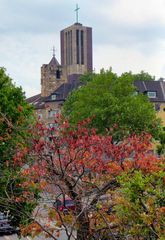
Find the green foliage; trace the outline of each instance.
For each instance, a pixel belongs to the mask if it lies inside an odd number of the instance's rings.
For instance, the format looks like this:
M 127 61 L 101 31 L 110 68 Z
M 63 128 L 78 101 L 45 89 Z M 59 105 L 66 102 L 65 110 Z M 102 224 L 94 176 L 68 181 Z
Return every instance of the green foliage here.
M 106 71 L 102 70 L 100 74 L 97 74 L 85 76 L 82 78 L 87 78 L 85 85 L 71 93 L 64 105 L 63 111 L 63 115 L 69 119 L 72 124 L 75 124 L 80 121 L 88 117 L 92 118 L 91 125 L 99 130 L 97 131 L 103 133 L 107 130 L 105 129 L 111 130 L 111 134 L 117 138 L 132 133 L 141 133 L 142 131 L 146 131 L 152 134 L 157 137 L 159 132 L 160 122 L 156 117 L 156 115 L 152 105 L 149 101 L 147 97 L 142 94 L 136 95 L 136 90 L 132 82 L 139 77 L 139 75 L 148 75 L 143 73 L 135 75 L 131 73 L 124 73 L 119 77 L 114 73 L 110 70 Z
M 0 144 L 0 148 L 1 164 L 3 158 L 5 162 L 6 160 L 10 160 L 13 154 L 13 150 L 18 142 L 23 144 L 24 142 L 25 137 L 27 136 L 29 124 L 32 122 L 32 107 L 26 102 L 24 93 L 22 91 L 21 87 L 17 87 L 13 84 L 11 79 L 6 74 L 4 69 L 0 67 L 0 137 L 1 135 Z
M 142 71 L 141 72 L 136 74 L 132 74 L 132 72 L 129 72 L 129 74 L 133 77 L 134 81 L 139 80 L 146 81 L 155 80 L 155 76 L 151 76 L 149 73 Z
M 165 153 L 165 127 L 163 127 L 163 128 L 159 135 L 159 145 L 157 145 L 157 152 L 160 156 L 161 155 Z
M 80 82 L 84 84 L 85 82 L 85 84 L 91 81 L 92 81 L 96 74 L 94 73 L 88 72 L 90 73 L 87 73 L 83 75 L 80 76 Z
M 26 216 L 18 212 L 25 212 L 29 214 L 33 208 L 33 204 L 29 203 L 19 204 L 16 200 L 17 197 L 21 196 L 23 189 L 19 188 L 18 184 L 24 180 L 20 179 L 19 173 L 22 168 L 14 164 L 14 156 L 17 152 L 17 146 L 22 149 L 26 149 L 30 141 L 30 134 L 29 129 L 34 120 L 33 117 L 33 110 L 31 106 L 27 104 L 24 93 L 22 91 L 21 87 L 17 87 L 12 83 L 12 79 L 6 75 L 4 68 L 0 68 L 0 210 L 5 211 L 10 210 L 14 218 L 12 220 L 14 224 L 18 225 L 23 219 Z
M 137 239 L 137 237 L 141 237 L 143 239 L 164 239 L 165 235 L 164 234 L 163 228 L 165 220 L 164 214 L 165 208 L 164 209 L 165 199 L 165 195 L 164 180 L 165 174 L 162 166 L 162 171 L 155 173 L 145 174 L 140 171 L 135 171 L 128 174 L 125 174 L 118 178 L 121 185 L 117 202 L 115 209 L 117 215 L 120 222 L 120 230 L 124 235 L 125 237 L 130 235 Z

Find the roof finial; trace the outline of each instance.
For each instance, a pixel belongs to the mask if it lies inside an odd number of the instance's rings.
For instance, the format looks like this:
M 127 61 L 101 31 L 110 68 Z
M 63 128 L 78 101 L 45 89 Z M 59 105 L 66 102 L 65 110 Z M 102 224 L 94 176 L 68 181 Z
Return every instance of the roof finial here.
M 76 9 L 73 11 L 76 11 L 76 23 L 78 23 L 78 12 L 80 8 L 79 9 L 78 4 L 76 4 Z
M 52 51 L 53 49 L 53 57 L 55 57 L 55 48 L 54 45 Z

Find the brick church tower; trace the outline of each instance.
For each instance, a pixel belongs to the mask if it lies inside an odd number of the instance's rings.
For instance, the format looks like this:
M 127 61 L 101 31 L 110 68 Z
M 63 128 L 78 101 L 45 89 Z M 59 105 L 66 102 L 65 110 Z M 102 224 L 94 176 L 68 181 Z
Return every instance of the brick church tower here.
M 75 24 L 61 31 L 61 63 L 66 72 L 67 77 L 69 82 L 71 79 L 71 81 L 75 79 L 81 75 L 87 72 L 91 72 L 93 68 L 92 63 L 92 28 L 83 26 L 83 25 L 79 23 L 75 23 Z

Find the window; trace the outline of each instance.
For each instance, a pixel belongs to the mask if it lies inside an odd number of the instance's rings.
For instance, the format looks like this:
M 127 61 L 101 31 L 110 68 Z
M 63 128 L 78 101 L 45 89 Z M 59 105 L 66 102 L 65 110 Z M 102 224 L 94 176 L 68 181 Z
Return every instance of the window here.
M 65 34 L 66 44 L 65 48 L 66 50 L 66 64 L 68 64 L 68 33 L 66 32 Z
M 51 96 L 51 100 L 56 100 L 56 95 L 54 94 L 52 95 Z
M 79 30 L 76 30 L 76 44 L 77 58 L 77 64 L 80 64 L 79 57 Z
M 48 113 L 48 118 L 52 118 L 56 116 L 59 112 L 59 110 L 57 109 L 55 110 L 49 110 Z
M 81 64 L 84 64 L 84 34 L 82 30 L 81 33 Z
M 61 75 L 61 72 L 58 68 L 56 71 L 56 78 L 59 79 L 60 79 Z
M 38 115 L 38 119 L 42 119 L 42 113 L 39 113 Z
M 156 92 L 154 91 L 148 91 L 147 94 L 148 97 L 151 98 L 156 98 Z
M 49 123 L 48 126 L 49 129 L 53 129 L 51 128 L 55 129 L 59 126 L 58 125 L 57 123 Z

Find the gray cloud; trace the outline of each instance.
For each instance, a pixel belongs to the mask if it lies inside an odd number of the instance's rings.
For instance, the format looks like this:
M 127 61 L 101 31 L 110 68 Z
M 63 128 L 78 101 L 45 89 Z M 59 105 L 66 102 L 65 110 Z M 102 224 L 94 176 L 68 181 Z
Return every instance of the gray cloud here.
M 13 1 L 5 0 L 4 5 L 1 3 L 0 13 L 1 17 L 1 33 L 28 33 L 26 32 L 35 33 L 42 33 L 56 31 L 60 28 L 59 27 L 72 20 L 72 10 L 70 4 L 65 4 L 66 8 L 64 8 L 64 1 L 33 1 L 31 0 L 27 1 L 11 0 Z M 63 11 L 60 10 L 63 8 Z M 70 11 L 67 10 L 70 8 Z
M 94 33 L 95 43 L 104 43 L 102 44 L 110 43 L 116 46 L 124 47 L 133 46 L 138 46 L 139 43 L 143 45 L 151 44 L 155 44 L 155 45 L 159 44 L 159 40 L 165 39 L 165 28 L 164 26 L 156 25 L 152 25 L 140 27 L 133 26 L 135 27 L 121 26 L 117 25 L 112 23 L 112 24 L 108 25 L 104 24 L 103 27 L 98 27 L 98 25 L 94 25 L 93 29 Z M 151 51 L 155 49 L 151 48 L 150 48 Z M 107 36 L 105 37 L 102 36 Z

